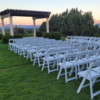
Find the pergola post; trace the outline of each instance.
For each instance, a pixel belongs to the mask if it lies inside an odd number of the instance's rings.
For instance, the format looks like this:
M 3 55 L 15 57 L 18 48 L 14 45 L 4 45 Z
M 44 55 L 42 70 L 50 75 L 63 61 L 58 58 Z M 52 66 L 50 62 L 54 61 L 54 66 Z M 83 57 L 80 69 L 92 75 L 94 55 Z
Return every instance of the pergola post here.
M 12 16 L 9 16 L 10 24 L 10 34 L 13 36 L 14 35 L 13 28 Z
M 36 36 L 36 31 L 35 22 L 35 18 L 33 16 L 32 20 L 33 18 L 33 22 L 34 34 L 33 32 L 35 38 Z
M 46 32 L 49 33 L 49 18 L 46 18 Z
M 5 35 L 4 23 L 4 19 L 2 18 L 1 17 L 1 21 L 2 29 L 2 34 Z

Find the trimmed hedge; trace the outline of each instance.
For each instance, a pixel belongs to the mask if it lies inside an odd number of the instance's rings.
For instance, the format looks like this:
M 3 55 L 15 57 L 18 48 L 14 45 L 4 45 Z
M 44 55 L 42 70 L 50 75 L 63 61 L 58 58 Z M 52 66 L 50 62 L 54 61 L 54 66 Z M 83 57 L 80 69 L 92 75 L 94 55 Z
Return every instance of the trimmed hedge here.
M 62 39 L 61 38 L 61 34 L 58 32 L 51 32 L 49 33 L 44 33 L 43 37 L 46 38 L 58 40 Z
M 0 34 L 0 41 L 2 38 L 3 34 Z
M 51 36 L 51 33 L 44 33 L 43 36 L 43 38 L 49 38 L 50 40 Z
M 16 34 L 12 37 L 15 38 L 23 38 L 22 34 Z
M 10 35 L 3 35 L 2 38 L 2 42 L 4 43 L 8 43 L 9 41 L 10 38 L 11 40 L 12 36 Z
M 61 34 L 58 32 L 51 32 L 51 39 L 60 40 L 61 38 Z
M 95 32 L 94 37 L 100 37 L 100 35 L 96 33 Z
M 36 31 L 36 36 L 38 37 L 42 37 L 43 35 L 44 34 L 40 31 Z

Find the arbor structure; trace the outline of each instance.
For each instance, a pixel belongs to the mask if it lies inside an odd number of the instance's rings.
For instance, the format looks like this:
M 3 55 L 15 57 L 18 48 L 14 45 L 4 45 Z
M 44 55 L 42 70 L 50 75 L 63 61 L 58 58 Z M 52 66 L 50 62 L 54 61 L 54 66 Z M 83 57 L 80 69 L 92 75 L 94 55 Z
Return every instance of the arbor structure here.
M 1 22 L 2 26 L 2 31 L 3 35 L 5 35 L 4 24 L 4 20 L 3 22 L 4 18 L 9 17 L 10 23 L 10 33 L 13 37 L 14 33 L 13 28 L 13 24 L 12 17 L 15 16 L 21 16 L 28 17 L 32 17 L 33 21 L 34 29 L 34 37 L 36 37 L 36 33 L 35 22 L 36 19 L 46 18 L 46 31 L 49 32 L 49 17 L 51 13 L 51 12 L 38 11 L 24 10 L 18 10 L 9 9 L 5 10 L 1 12 L 0 13 Z

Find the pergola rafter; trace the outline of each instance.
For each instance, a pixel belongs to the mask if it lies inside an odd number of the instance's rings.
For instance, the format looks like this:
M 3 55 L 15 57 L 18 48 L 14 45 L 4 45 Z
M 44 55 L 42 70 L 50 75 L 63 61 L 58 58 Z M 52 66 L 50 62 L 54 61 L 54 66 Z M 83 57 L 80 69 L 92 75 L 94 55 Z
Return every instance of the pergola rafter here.
M 0 13 L 1 22 L 2 26 L 2 31 L 3 35 L 5 35 L 4 24 L 4 20 L 3 22 L 4 18 L 5 18 L 9 17 L 10 23 L 10 33 L 13 37 L 14 34 L 13 29 L 13 24 L 12 17 L 15 16 L 29 17 L 32 17 L 33 21 L 34 29 L 34 37 L 36 37 L 36 33 L 35 22 L 36 19 L 46 18 L 46 31 L 49 32 L 49 17 L 51 13 L 52 12 L 38 11 L 24 10 L 17 10 L 11 9 L 7 9 L 1 12 Z

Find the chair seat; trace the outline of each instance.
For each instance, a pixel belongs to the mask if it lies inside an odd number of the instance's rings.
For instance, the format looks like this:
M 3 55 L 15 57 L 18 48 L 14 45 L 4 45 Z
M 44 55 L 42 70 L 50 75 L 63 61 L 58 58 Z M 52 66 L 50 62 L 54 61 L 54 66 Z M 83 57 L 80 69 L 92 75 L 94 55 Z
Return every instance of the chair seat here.
M 78 50 L 79 49 L 75 49 L 71 50 L 71 53 L 77 52 Z
M 21 48 L 23 46 L 16 46 L 16 48 Z
M 45 56 L 47 54 L 45 53 L 36 53 L 38 54 L 33 54 L 33 55 L 38 57 L 41 56 Z
M 59 53 L 58 58 L 64 58 L 65 55 L 64 54 L 60 54 Z
M 46 57 L 42 58 L 42 59 L 46 61 L 50 61 L 57 60 L 57 58 L 51 56 L 50 58 L 50 56 L 48 57 L 44 58 Z
M 30 49 L 28 47 L 24 47 L 24 49 L 22 46 L 21 50 L 25 50 Z
M 94 61 L 97 60 L 97 56 L 93 56 L 89 58 L 90 61 Z
M 93 71 L 91 71 L 91 77 L 92 79 L 98 77 L 99 76 L 100 78 L 100 74 L 97 73 Z M 78 73 L 79 76 L 84 77 L 85 77 L 87 70 L 83 71 L 82 71 Z M 90 80 L 90 77 L 88 73 L 87 79 Z
M 30 50 L 27 50 L 28 53 L 35 53 L 37 51 L 34 49 Z
M 62 67 L 64 68 L 68 67 L 67 68 L 75 67 L 75 62 L 73 61 L 69 61 L 71 62 L 65 62 L 64 66 L 65 64 L 65 66 Z M 59 63 L 57 64 L 61 67 L 63 63 Z
M 41 49 L 42 52 L 46 50 L 45 49 Z
M 61 58 L 59 59 L 64 58 L 65 55 L 63 54 L 59 54 L 58 57 L 58 59 Z M 57 57 L 56 55 L 53 57 Z
M 78 64 L 82 64 L 87 63 L 90 61 L 85 59 L 87 58 L 83 58 L 78 60 Z
M 92 68 L 92 70 L 100 74 L 100 66 L 98 67 Z

